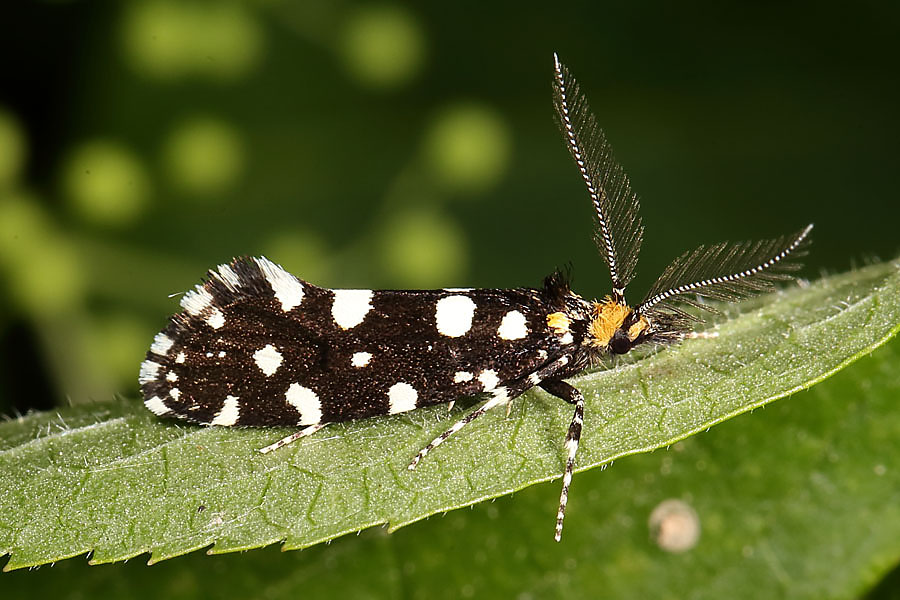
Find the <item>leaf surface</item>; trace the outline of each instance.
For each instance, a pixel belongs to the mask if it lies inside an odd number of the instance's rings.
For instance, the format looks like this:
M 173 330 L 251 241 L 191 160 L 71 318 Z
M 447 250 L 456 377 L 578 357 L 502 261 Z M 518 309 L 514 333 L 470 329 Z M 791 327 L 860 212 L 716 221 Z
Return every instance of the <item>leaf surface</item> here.
M 288 548 L 304 547 L 384 522 L 395 528 L 431 515 L 492 498 L 560 476 L 564 460 L 563 438 L 571 416 L 570 406 L 534 390 L 515 402 L 509 418 L 502 413 L 486 416 L 429 455 L 416 472 L 406 471 L 406 464 L 417 451 L 467 409 L 461 406 L 448 416 L 444 407 L 332 426 L 272 454 L 254 452 L 286 431 L 188 427 L 154 418 L 135 400 L 36 414 L 0 424 L 0 552 L 12 553 L 7 569 L 40 564 L 92 551 L 92 562 L 111 562 L 151 551 L 153 562 L 212 545 L 212 552 L 243 550 L 285 540 Z M 571 380 L 587 398 L 586 425 L 579 456 L 579 471 L 603 465 L 616 458 L 668 445 L 729 418 L 814 384 L 877 347 L 896 333 L 900 319 L 900 275 L 896 264 L 880 264 L 736 306 L 731 317 L 711 329 L 718 337 L 696 340 Z M 552 537 L 554 511 L 547 513 L 546 536 Z

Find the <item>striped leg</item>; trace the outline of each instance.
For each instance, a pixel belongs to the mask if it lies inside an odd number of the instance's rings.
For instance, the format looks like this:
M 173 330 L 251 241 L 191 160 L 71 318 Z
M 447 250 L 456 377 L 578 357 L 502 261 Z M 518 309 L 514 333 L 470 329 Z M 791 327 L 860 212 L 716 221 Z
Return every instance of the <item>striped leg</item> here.
M 418 464 L 427 454 L 465 426 L 488 411 L 505 403 L 509 406 L 512 401 L 527 390 L 539 384 L 546 377 L 551 377 L 558 373 L 569 364 L 569 356 L 563 356 L 526 377 L 505 386 L 500 386 L 491 391 L 491 398 L 482 406 L 457 422 L 421 450 L 408 466 L 408 470 L 414 470 Z
M 555 540 L 560 542 L 569 490 L 574 470 L 577 451 L 582 431 L 585 400 L 583 396 L 579 390 L 561 380 L 547 380 L 539 385 L 546 391 L 570 403 L 575 405 L 574 415 L 567 433 L 565 444 L 567 455 L 556 525 Z
M 449 429 L 445 431 L 422 449 L 413 459 L 408 466 L 408 470 L 414 470 L 420 461 L 432 450 L 444 442 L 452 435 L 477 418 L 483 415 L 490 410 L 509 401 L 516 396 L 510 396 L 508 387 L 502 386 L 494 389 L 491 393 L 491 398 L 480 407 L 452 425 Z M 521 391 L 515 394 L 517 396 Z
M 314 433 L 328 424 L 329 423 L 318 423 L 304 428 L 263 448 L 259 449 L 259 452 L 263 454 L 269 453 L 295 441 L 300 438 L 308 436 Z

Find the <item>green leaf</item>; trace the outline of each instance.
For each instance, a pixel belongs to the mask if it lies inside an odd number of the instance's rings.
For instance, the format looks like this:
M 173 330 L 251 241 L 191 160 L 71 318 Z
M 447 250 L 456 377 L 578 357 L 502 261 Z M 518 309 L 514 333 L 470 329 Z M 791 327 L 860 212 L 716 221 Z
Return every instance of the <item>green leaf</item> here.
M 274 547 L 249 553 L 209 556 L 193 553 L 147 568 L 140 560 L 99 569 L 80 561 L 65 561 L 36 572 L 21 570 L 3 575 L 0 585 L 7 598 L 205 598 L 404 598 L 433 600 L 467 598 L 595 598 L 792 599 L 857 598 L 880 579 L 881 595 L 866 595 L 869 600 L 893 598 L 900 569 L 885 578 L 884 573 L 900 562 L 900 469 L 895 467 L 900 451 L 900 337 L 809 391 L 730 421 L 666 449 L 619 460 L 614 469 L 581 474 L 571 497 L 572 522 L 561 545 L 546 532 L 548 516 L 556 509 L 558 482 L 536 485 L 515 494 L 402 529 L 388 536 L 381 527 L 298 552 L 280 552 Z M 698 514 L 702 530 L 698 545 L 684 553 L 663 552 L 655 543 L 648 526 L 648 516 L 661 502 L 675 498 L 690 504 Z
M 571 415 L 570 407 L 543 393 L 531 392 L 515 403 L 511 415 L 488 415 L 433 453 L 413 474 L 404 467 L 417 450 L 458 416 L 439 407 L 402 415 L 333 426 L 270 455 L 259 455 L 254 450 L 280 437 L 282 430 L 235 430 L 187 427 L 157 420 L 134 401 L 35 415 L 0 424 L 0 551 L 13 554 L 6 569 L 39 564 L 93 550 L 93 563 L 119 560 L 150 551 L 153 562 L 213 544 L 213 553 L 252 548 L 285 539 L 289 548 L 303 547 L 384 522 L 395 528 L 435 513 L 499 496 L 560 475 L 564 458 L 562 440 Z M 587 397 L 586 425 L 579 460 L 581 470 L 604 464 L 617 457 L 661 447 L 747 410 L 812 385 L 881 344 L 897 331 L 900 320 L 900 276 L 896 263 L 873 266 L 739 306 L 739 314 L 715 327 L 716 339 L 696 339 L 608 371 L 595 372 L 573 380 Z M 554 510 L 547 511 L 545 535 L 552 538 Z M 577 536 L 576 509 L 567 524 Z

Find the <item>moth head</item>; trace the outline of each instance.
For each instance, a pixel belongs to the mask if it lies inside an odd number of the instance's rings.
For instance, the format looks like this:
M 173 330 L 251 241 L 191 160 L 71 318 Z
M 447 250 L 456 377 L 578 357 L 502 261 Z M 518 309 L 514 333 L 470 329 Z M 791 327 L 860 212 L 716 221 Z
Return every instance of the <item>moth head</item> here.
M 644 341 L 650 333 L 651 327 L 650 321 L 644 316 L 638 313 L 624 303 L 608 297 L 601 302 L 594 302 L 592 319 L 588 330 L 587 343 L 596 350 L 616 354 L 623 354 L 629 351 L 636 345 Z

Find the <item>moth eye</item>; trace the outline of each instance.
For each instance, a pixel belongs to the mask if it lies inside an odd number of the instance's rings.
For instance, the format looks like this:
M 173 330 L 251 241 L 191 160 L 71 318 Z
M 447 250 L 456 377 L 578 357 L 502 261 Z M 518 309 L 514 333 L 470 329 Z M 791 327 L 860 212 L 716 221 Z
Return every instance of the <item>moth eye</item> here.
M 623 329 L 619 329 L 614 334 L 609 343 L 609 351 L 615 354 L 626 354 L 632 347 L 632 340 L 630 340 L 627 333 Z

